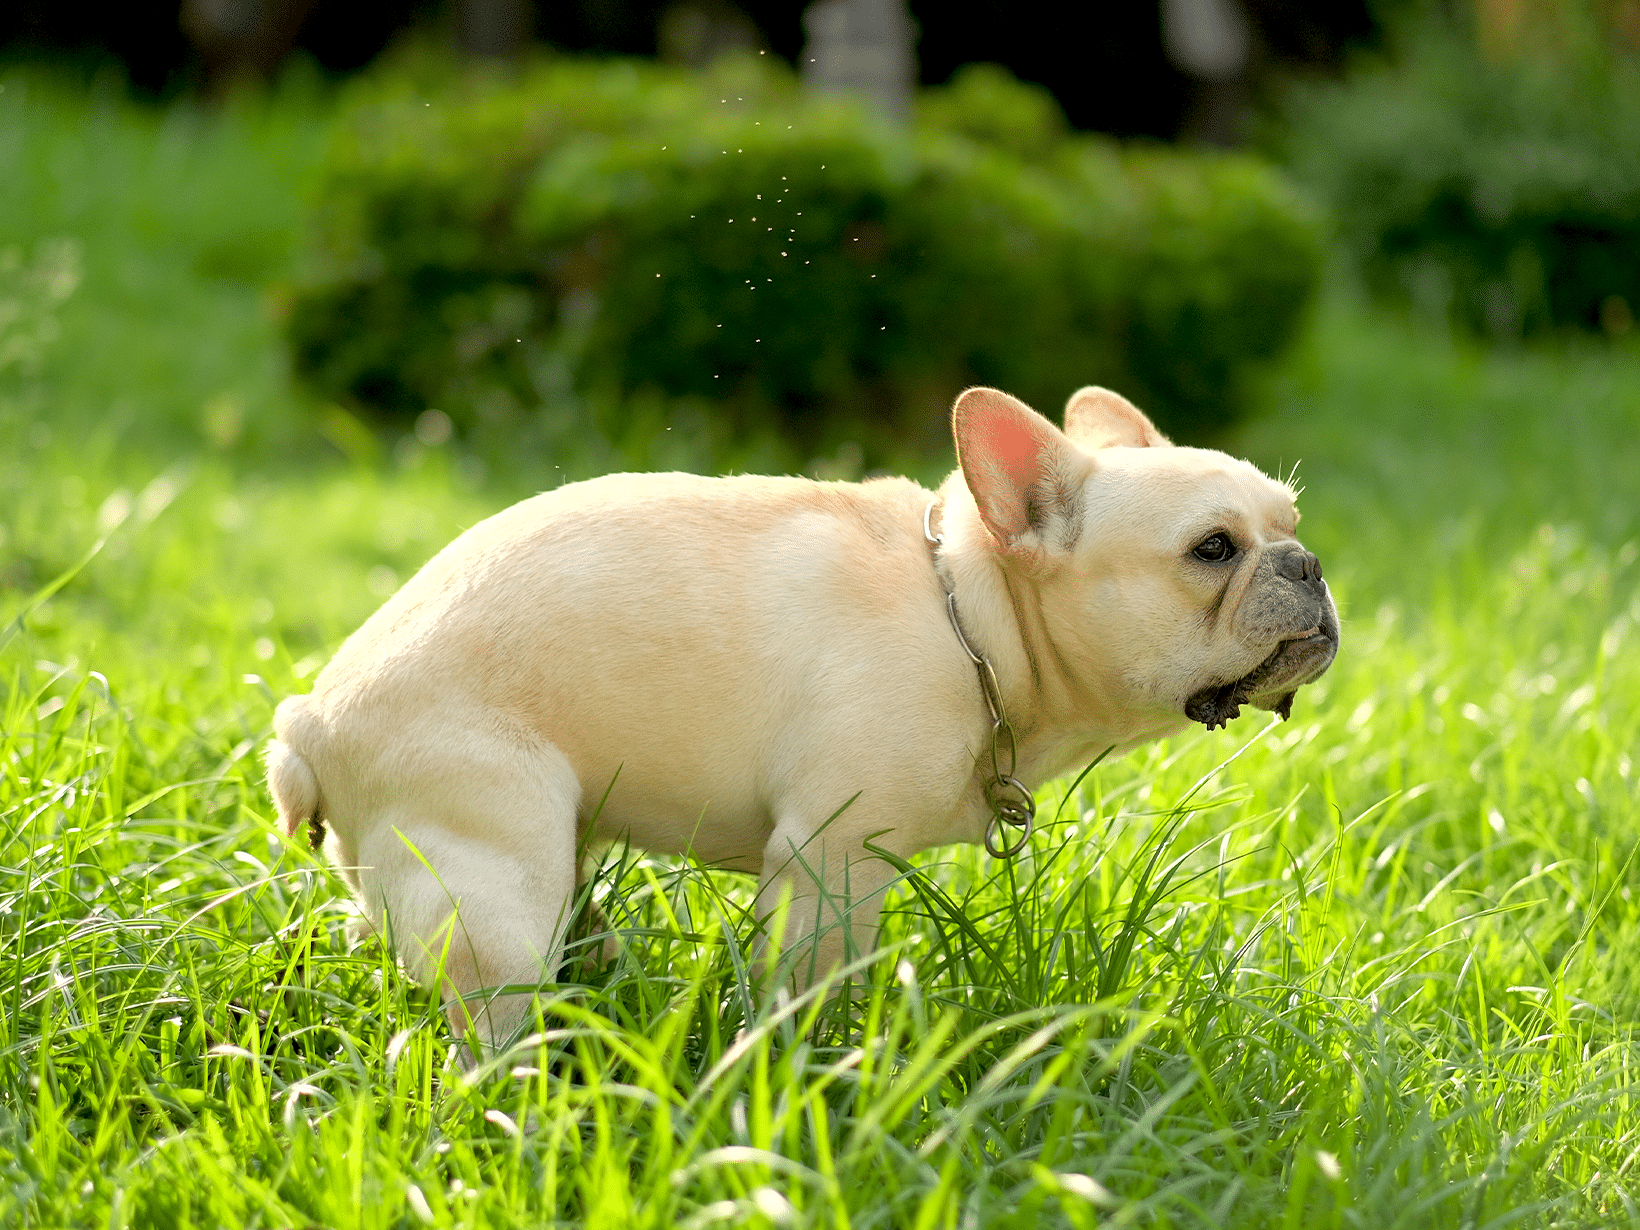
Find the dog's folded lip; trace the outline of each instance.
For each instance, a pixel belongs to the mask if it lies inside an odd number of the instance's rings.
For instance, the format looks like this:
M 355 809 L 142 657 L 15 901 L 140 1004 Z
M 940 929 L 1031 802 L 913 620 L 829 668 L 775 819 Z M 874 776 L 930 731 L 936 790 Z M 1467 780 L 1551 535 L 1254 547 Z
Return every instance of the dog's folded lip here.
M 1269 655 L 1254 669 L 1238 679 L 1200 689 L 1187 698 L 1184 708 L 1187 717 L 1212 729 L 1224 725 L 1239 714 L 1241 705 L 1246 703 L 1288 717 L 1295 691 L 1320 677 L 1330 665 L 1336 653 L 1339 637 L 1336 624 L 1325 617 L 1321 623 L 1283 637 Z
M 1338 644 L 1337 631 L 1321 624 L 1283 639 L 1262 663 L 1240 681 L 1252 697 L 1288 691 L 1313 681 L 1330 665 Z M 1320 661 L 1312 661 L 1321 650 L 1328 650 Z M 1286 672 L 1281 669 L 1284 664 L 1290 667 Z M 1284 659 L 1299 659 L 1285 664 Z

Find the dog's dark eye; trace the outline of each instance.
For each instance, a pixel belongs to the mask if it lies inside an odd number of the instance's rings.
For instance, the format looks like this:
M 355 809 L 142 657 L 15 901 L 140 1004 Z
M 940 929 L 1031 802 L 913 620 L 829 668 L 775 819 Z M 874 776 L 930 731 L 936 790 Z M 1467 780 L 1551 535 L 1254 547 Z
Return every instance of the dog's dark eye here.
M 1198 558 L 1207 562 L 1224 562 L 1238 553 L 1234 543 L 1224 534 L 1218 533 L 1209 537 L 1195 547 L 1192 553 Z

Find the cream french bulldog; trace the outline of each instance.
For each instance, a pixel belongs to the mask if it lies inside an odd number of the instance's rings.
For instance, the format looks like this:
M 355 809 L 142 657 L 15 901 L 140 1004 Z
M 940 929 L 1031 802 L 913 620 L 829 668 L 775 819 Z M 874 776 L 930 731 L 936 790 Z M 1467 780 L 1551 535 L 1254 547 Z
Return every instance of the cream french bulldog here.
M 1337 650 L 1340 624 L 1317 559 L 1297 541 L 1293 490 L 1221 452 L 1173 446 L 1121 396 L 1090 386 L 1069 399 L 1063 432 L 1015 398 L 985 387 L 965 391 L 952 411 L 959 467 L 934 494 L 903 478 L 832 484 L 787 477 L 618 474 L 536 495 L 476 525 L 444 549 L 346 641 L 309 693 L 279 705 L 267 777 L 287 833 L 309 824 L 363 909 L 418 978 L 439 979 L 452 1022 L 473 1021 L 487 1044 L 502 1044 L 527 1019 L 530 997 L 484 990 L 551 979 L 559 965 L 583 845 L 619 841 L 760 874 L 759 911 L 784 920 L 783 948 L 806 942 L 817 975 L 873 944 L 882 894 L 897 873 L 868 843 L 905 858 L 936 844 L 982 841 L 1005 856 L 1029 833 L 1032 788 L 1113 748 L 1116 754 L 1198 723 L 1220 726 L 1247 704 L 1286 715 L 1296 690 L 1326 670 Z

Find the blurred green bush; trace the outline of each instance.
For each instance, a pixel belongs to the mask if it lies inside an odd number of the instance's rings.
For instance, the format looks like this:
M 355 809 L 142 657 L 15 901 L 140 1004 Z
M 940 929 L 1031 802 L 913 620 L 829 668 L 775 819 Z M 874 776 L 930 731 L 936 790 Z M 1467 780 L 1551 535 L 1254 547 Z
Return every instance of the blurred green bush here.
M 1402 32 L 1400 53 L 1390 62 L 1367 68 L 1342 84 L 1304 92 L 1290 116 L 1286 140 L 1291 168 L 1331 203 L 1346 247 L 1377 292 L 1418 305 L 1483 334 L 1506 338 L 1566 325 L 1625 331 L 1640 298 L 1640 65 L 1616 47 L 1616 32 L 1602 24 L 1597 5 L 1568 0 L 1542 9 L 1537 23 L 1490 31 L 1425 14 Z
M 993 68 L 974 69 L 925 98 L 915 130 L 895 129 L 857 104 L 812 95 L 787 73 L 755 58 L 722 62 L 704 77 L 635 63 L 548 61 L 506 77 L 477 77 L 410 62 L 361 84 L 345 110 L 320 193 L 316 273 L 291 292 L 286 328 L 297 371 L 328 397 L 402 417 L 436 405 L 462 427 L 516 422 L 537 407 L 578 403 L 615 442 L 634 430 L 659 430 L 655 407 L 696 406 L 695 420 L 727 433 L 769 431 L 805 456 L 852 439 L 879 457 L 887 443 L 941 442 L 950 399 L 967 383 L 994 383 L 1049 409 L 1090 380 L 1123 389 L 1169 428 L 1190 436 L 1238 414 L 1247 367 L 1276 353 L 1292 336 L 1321 268 L 1319 231 L 1303 201 L 1273 172 L 1245 158 L 1130 148 L 1068 133 L 1053 99 Z

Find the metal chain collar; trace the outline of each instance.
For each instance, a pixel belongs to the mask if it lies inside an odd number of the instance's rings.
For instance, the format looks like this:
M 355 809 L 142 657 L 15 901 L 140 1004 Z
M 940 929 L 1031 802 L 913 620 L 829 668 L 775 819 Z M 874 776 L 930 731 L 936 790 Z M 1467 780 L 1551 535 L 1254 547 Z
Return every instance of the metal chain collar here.
M 946 589 L 946 603 L 950 622 L 962 647 L 976 667 L 985 701 L 992 719 L 991 746 L 992 776 L 983 789 L 992 814 L 984 835 L 984 846 L 992 856 L 1001 859 L 1012 857 L 1025 847 L 1032 832 L 1036 806 L 1033 794 L 1015 775 L 1017 768 L 1017 737 L 1006 715 L 996 674 L 988 657 L 975 652 L 964 633 L 958 618 L 954 591 Z M 943 546 L 943 535 L 933 533 L 930 518 L 937 501 L 930 501 L 924 512 L 923 529 L 926 540 L 934 547 Z M 1004 843 L 999 839 L 1005 825 L 1018 833 L 1011 841 Z M 1000 747 L 1006 738 L 1008 772 L 1002 771 Z

